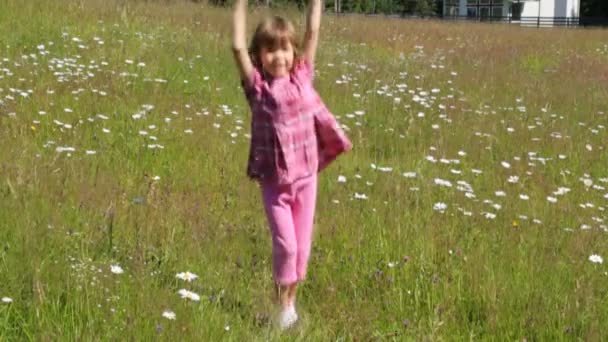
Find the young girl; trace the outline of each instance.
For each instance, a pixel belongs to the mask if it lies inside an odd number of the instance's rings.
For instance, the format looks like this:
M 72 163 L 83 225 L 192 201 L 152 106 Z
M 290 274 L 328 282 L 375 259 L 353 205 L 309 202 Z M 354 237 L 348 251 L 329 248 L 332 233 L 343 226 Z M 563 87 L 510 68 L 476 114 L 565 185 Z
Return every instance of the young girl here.
M 298 319 L 295 308 L 296 288 L 305 276 L 310 252 L 317 188 L 317 173 L 324 168 L 340 154 L 351 149 L 351 143 L 321 100 L 312 85 L 314 60 L 318 39 L 321 15 L 321 0 L 310 0 L 303 46 L 300 51 L 292 23 L 280 17 L 270 17 L 259 23 L 248 49 L 246 42 L 246 0 L 236 0 L 233 16 L 233 52 L 240 74 L 244 91 L 252 112 L 251 141 L 247 172 L 248 176 L 260 183 L 265 210 L 272 236 L 273 272 L 277 300 L 281 307 L 278 321 L 280 328 L 285 329 L 294 325 Z

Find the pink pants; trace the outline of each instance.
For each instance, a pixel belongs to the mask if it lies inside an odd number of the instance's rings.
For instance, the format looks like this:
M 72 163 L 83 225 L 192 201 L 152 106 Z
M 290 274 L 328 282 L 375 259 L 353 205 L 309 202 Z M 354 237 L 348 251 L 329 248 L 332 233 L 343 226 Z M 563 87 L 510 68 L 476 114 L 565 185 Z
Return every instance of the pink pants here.
M 284 285 L 289 285 L 304 279 L 306 272 L 311 246 L 317 187 L 317 174 L 314 175 L 298 180 L 291 184 L 279 185 L 268 183 L 262 184 L 262 190 L 265 210 L 272 235 L 273 275 L 275 282 Z

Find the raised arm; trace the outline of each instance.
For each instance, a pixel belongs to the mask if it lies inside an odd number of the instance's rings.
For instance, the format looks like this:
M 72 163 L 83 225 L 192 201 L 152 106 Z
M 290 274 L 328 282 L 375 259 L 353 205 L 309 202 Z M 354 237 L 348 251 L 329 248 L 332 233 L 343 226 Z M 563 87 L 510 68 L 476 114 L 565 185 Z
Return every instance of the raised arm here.
M 233 37 L 232 48 L 234 57 L 242 80 L 246 80 L 249 79 L 254 69 L 248 51 L 246 37 L 246 20 L 247 0 L 236 0 L 233 12 Z
M 311 64 L 315 64 L 314 63 L 318 41 L 321 18 L 321 14 L 322 0 L 309 0 L 306 28 L 305 37 L 304 35 L 303 54 L 304 58 L 308 60 Z

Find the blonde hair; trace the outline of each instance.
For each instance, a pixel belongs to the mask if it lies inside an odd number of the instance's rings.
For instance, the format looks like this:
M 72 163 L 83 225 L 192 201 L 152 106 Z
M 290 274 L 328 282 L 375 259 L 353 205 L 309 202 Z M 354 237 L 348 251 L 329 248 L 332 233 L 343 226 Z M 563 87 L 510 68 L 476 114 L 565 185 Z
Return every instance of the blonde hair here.
M 249 50 L 250 57 L 253 63 L 257 67 L 261 67 L 260 54 L 262 48 L 266 48 L 275 49 L 281 47 L 285 47 L 287 43 L 290 43 L 294 51 L 294 66 L 299 58 L 299 45 L 296 38 L 296 34 L 293 26 L 291 22 L 279 16 L 267 17 L 259 23 L 252 38 Z

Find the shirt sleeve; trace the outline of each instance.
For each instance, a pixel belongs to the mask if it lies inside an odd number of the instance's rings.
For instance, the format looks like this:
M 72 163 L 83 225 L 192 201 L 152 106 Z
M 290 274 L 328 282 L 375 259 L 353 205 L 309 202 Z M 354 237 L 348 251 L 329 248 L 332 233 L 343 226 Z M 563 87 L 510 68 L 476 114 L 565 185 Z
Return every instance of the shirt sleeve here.
M 252 111 L 250 138 L 250 148 L 248 161 L 247 174 L 251 179 L 262 179 L 264 176 L 264 172 L 267 168 L 268 159 L 265 151 L 259 148 L 266 146 L 266 136 L 268 133 L 267 128 L 256 113 Z
M 305 82 L 312 82 L 314 78 L 314 67 L 310 61 L 306 59 L 301 59 L 296 66 L 294 71 L 296 76 L 300 81 Z
M 250 76 L 246 79 L 241 80 L 241 83 L 246 96 L 249 99 L 255 98 L 260 94 L 262 86 L 262 78 L 260 73 L 258 69 L 254 68 Z
M 351 150 L 352 148 L 352 143 L 346 135 L 332 114 L 327 111 L 321 111 L 316 113 L 314 118 L 315 122 L 315 127 L 318 144 L 318 155 L 319 165 L 318 170 L 320 171 L 327 167 L 331 163 L 340 155 Z

